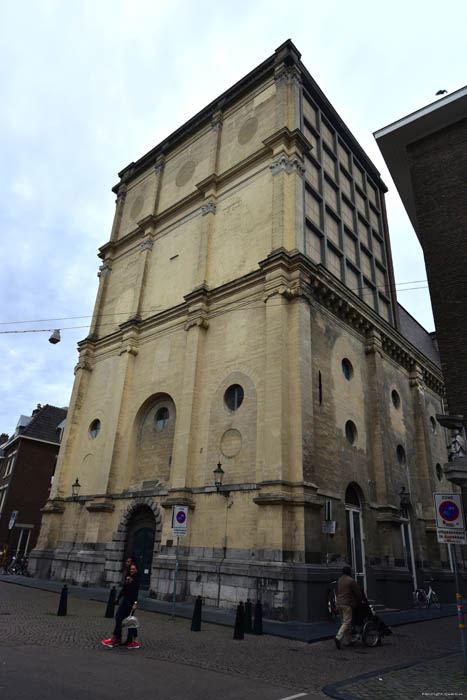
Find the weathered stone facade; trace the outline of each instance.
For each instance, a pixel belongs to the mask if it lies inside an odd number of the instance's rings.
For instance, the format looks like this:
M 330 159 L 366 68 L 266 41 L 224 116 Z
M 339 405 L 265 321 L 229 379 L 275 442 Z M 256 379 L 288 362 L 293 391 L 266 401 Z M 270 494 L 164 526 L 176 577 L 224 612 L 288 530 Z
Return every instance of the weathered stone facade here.
M 43 574 L 89 584 L 118 581 L 125 554 L 131 551 L 130 525 L 141 508 L 149 509 L 154 534 L 149 588 L 153 596 L 170 599 L 175 558 L 171 521 L 173 504 L 189 506 L 188 536 L 181 540 L 177 595 L 186 600 L 201 594 L 207 603 L 231 607 L 241 600 L 262 598 L 266 614 L 281 618 L 315 619 L 326 615 L 324 590 L 350 556 L 371 595 L 388 604 L 410 603 L 413 581 L 409 566 L 442 568 L 442 554 L 436 542 L 431 494 L 437 479 L 435 464 L 445 459 L 445 439 L 441 429 L 432 431 L 431 417 L 441 410 L 442 377 L 439 367 L 399 333 L 382 183 L 378 173 L 303 66 L 292 42 L 286 42 L 275 54 L 143 158 L 121 171 L 111 240 L 101 248 L 100 282 L 90 335 L 82 341 L 64 439 L 50 501 L 45 508 L 41 537 L 31 565 Z M 327 501 L 337 528 L 333 536 L 321 533 Z M 219 461 L 226 475 L 221 493 L 214 486 L 213 471 Z M 78 502 L 71 499 L 71 485 L 77 475 L 82 487 Z M 400 511 L 401 487 L 411 495 L 408 512 Z

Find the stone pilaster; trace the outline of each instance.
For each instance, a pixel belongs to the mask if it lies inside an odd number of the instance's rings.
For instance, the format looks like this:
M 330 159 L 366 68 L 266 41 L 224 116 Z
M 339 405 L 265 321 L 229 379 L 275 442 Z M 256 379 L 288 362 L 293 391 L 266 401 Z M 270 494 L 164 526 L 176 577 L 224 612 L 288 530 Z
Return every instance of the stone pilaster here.
M 409 380 L 411 391 L 415 429 L 415 433 L 412 437 L 412 441 L 415 448 L 415 457 L 416 463 L 411 465 L 409 458 L 407 467 L 409 480 L 409 488 L 413 508 L 418 516 L 430 520 L 434 517 L 432 495 L 432 488 L 429 476 L 432 466 L 432 461 L 428 416 L 425 406 L 425 387 L 423 379 L 423 369 L 418 363 L 414 363 L 411 369 Z
M 113 223 L 110 237 L 110 241 L 114 242 L 118 237 L 119 230 L 123 211 L 124 204 L 126 196 L 127 188 L 126 184 L 122 183 L 119 188 L 116 201 L 116 209 Z
M 153 215 L 157 214 L 159 206 L 160 194 L 162 188 L 164 171 L 165 169 L 165 159 L 163 155 L 158 158 L 158 159 L 154 168 L 155 177 L 154 202 Z
M 369 466 L 371 475 L 369 493 L 371 503 L 388 504 L 388 497 L 385 474 L 384 445 L 384 439 L 385 427 L 389 422 L 384 386 L 382 363 L 382 342 L 380 333 L 373 327 L 368 333 L 365 348 L 367 363 L 367 373 L 369 388 L 368 394 L 369 398 L 369 409 L 371 425 L 371 437 L 369 441 L 371 456 Z
M 81 423 L 81 409 L 85 400 L 93 364 L 93 354 L 92 347 L 89 342 L 83 341 L 80 345 L 80 351 L 79 360 L 75 368 L 75 378 L 62 440 L 62 445 L 58 456 L 54 479 L 50 494 L 50 500 L 71 496 L 71 485 L 78 475 L 71 472 L 71 464 L 75 445 Z
M 145 295 L 148 269 L 150 264 L 153 246 L 153 239 L 150 232 L 145 236 L 139 246 L 139 257 L 136 277 L 134 285 L 135 295 L 135 311 L 133 318 L 137 320 L 141 319 L 141 315 L 145 308 Z
M 266 346 L 265 369 L 265 405 L 263 431 L 263 462 L 258 480 L 263 481 L 275 480 L 288 478 L 289 433 L 287 429 L 288 419 L 288 316 L 288 301 L 280 289 L 269 289 L 265 300 L 266 310 Z
M 99 284 L 92 320 L 90 325 L 89 336 L 91 337 L 98 336 L 101 321 L 102 311 L 104 304 L 105 296 L 109 277 L 112 270 L 111 258 L 106 258 L 103 263 L 99 268 L 97 275 L 99 279 Z
M 191 485 L 192 468 L 191 464 L 192 454 L 192 443 L 196 430 L 197 415 L 195 401 L 197 385 L 199 359 L 202 353 L 204 344 L 204 337 L 209 325 L 207 318 L 206 289 L 200 289 L 188 296 L 189 309 L 185 326 L 186 340 L 183 370 L 182 393 L 177 406 L 177 414 L 170 484 L 171 491 L 179 490 Z
M 138 350 L 138 333 L 134 322 L 130 321 L 122 325 L 122 337 L 117 370 L 113 380 L 112 402 L 109 402 L 107 419 L 109 426 L 108 438 L 106 441 L 95 487 L 95 493 L 104 494 L 110 492 L 114 489 L 118 470 L 117 466 L 120 454 L 120 442 L 124 434 L 128 419 L 127 415 L 129 402 L 128 394 L 131 390 L 134 367 Z

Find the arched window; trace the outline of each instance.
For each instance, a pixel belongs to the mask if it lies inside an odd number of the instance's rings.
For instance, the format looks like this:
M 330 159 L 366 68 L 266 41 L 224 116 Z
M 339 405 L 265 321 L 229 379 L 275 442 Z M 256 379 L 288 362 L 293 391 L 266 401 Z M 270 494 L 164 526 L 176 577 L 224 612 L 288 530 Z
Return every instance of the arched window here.
M 354 485 L 350 484 L 347 488 L 345 494 L 345 503 L 356 507 L 361 508 L 360 498 L 356 489 Z

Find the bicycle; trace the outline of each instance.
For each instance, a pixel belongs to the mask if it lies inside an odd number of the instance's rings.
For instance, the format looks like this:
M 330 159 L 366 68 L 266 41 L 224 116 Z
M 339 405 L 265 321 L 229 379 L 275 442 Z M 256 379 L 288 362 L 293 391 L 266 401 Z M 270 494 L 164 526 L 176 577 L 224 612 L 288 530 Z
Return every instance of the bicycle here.
M 28 576 L 29 574 L 27 570 L 28 562 L 27 557 L 19 557 L 13 556 L 11 560 L 6 569 L 6 574 L 11 575 L 21 575 Z
M 413 595 L 414 601 L 414 607 L 425 608 L 430 608 L 428 607 L 433 606 L 438 609 L 442 608 L 438 596 L 430 584 L 435 580 L 432 578 L 424 581 L 429 584 L 428 591 L 423 588 L 418 588 L 414 591 Z

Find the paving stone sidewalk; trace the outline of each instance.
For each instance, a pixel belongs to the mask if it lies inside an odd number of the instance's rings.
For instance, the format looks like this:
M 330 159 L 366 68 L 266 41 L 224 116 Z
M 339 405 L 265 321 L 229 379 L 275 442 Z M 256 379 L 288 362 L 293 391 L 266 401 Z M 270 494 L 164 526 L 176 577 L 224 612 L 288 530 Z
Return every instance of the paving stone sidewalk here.
M 265 620 L 265 636 L 259 638 L 249 635 L 241 642 L 232 641 L 233 614 L 218 610 L 203 611 L 203 633 L 194 635 L 190 631 L 191 605 L 178 603 L 176 611 L 178 616 L 173 622 L 169 616 L 171 604 L 144 597 L 140 603 L 144 644 L 139 653 L 149 660 L 162 659 L 275 683 L 291 689 L 291 693 L 300 691 L 345 700 L 421 700 L 432 697 L 455 697 L 467 699 L 467 687 L 464 676 L 455 619 L 441 619 L 454 614 L 449 610 L 433 611 L 417 610 L 386 613 L 385 620 L 396 626 L 415 621 L 420 623 L 395 628 L 393 636 L 385 639 L 383 646 L 370 649 L 360 646 L 338 651 L 331 640 L 337 628 L 331 623 L 283 623 Z M 0 599 L 0 622 L 8 627 L 9 643 L 53 647 L 94 648 L 101 653 L 108 653 L 100 644 L 100 639 L 111 631 L 112 621 L 102 619 L 109 590 L 69 586 L 69 614 L 67 618 L 58 618 L 56 614 L 62 582 L 0 576 L 0 583 L 21 585 L 2 585 Z M 117 649 L 110 653 L 125 654 L 126 650 Z
M 467 698 L 467 677 L 464 673 L 463 655 L 459 653 L 452 653 L 441 657 L 435 657 L 415 664 L 398 666 L 391 669 L 382 669 L 376 674 L 365 674 L 359 677 L 329 685 L 323 688 L 324 693 L 332 698 L 343 700 L 426 700 L 432 698 Z

